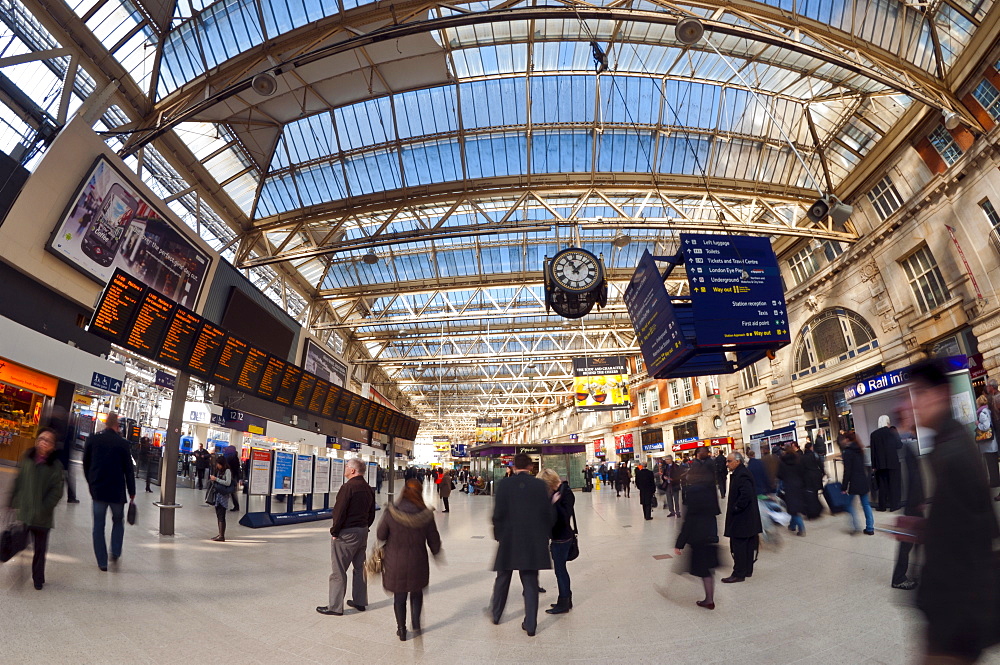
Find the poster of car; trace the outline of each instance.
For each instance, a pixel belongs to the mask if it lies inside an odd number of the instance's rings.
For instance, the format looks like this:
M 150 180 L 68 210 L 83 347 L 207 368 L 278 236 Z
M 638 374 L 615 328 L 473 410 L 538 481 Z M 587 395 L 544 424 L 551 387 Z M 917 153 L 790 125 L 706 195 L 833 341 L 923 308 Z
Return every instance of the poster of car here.
M 211 263 L 211 256 L 157 211 L 153 206 L 108 159 L 100 156 L 86 177 L 53 232 L 47 248 L 62 259 L 102 284 L 106 284 L 117 267 L 183 306 L 194 309 Z
M 574 397 L 576 410 L 582 412 L 630 410 L 631 406 L 627 385 L 629 379 L 627 361 L 624 356 L 603 356 L 573 359 L 574 371 Z

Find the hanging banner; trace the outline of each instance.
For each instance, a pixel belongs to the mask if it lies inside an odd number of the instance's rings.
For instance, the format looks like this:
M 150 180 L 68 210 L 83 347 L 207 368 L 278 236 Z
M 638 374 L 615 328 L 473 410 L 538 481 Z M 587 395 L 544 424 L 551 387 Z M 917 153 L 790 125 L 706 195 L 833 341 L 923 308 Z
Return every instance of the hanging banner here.
M 274 456 L 274 475 L 272 487 L 273 492 L 280 493 L 290 493 L 292 489 L 293 475 L 295 459 L 295 455 L 291 453 L 282 451 L 275 451 Z
M 117 267 L 184 307 L 194 310 L 211 261 L 210 256 L 160 214 L 106 158 L 100 156 L 82 183 L 78 192 L 54 230 L 47 248 L 74 267 L 103 284 L 108 282 Z
M 330 481 L 329 492 L 333 498 L 335 497 L 344 483 L 345 461 L 344 459 L 331 458 L 330 471 Z
M 455 458 L 463 458 L 468 455 L 467 450 L 467 444 L 452 444 L 450 448 L 451 456 Z
M 269 493 L 270 483 L 271 461 L 271 450 L 251 448 L 250 477 L 248 493 L 252 495 L 265 495 Z
M 573 359 L 574 377 L 575 407 L 578 412 L 612 411 L 619 410 L 626 411 L 632 409 L 627 388 L 628 376 L 627 358 L 620 356 L 599 356 L 593 357 Z
M 312 476 L 313 468 L 313 456 L 309 455 L 298 455 L 296 461 L 293 488 L 292 494 L 305 494 L 311 492 L 313 480 Z
M 502 443 L 503 435 L 503 429 L 502 418 L 476 418 L 476 440 L 478 444 L 495 444 Z

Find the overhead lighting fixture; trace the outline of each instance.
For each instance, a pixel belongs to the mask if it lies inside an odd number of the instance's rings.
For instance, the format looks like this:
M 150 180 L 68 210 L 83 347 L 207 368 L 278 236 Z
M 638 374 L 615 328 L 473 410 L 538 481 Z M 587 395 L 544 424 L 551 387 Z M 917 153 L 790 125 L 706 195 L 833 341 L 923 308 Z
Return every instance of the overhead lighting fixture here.
M 957 129 L 962 123 L 962 119 L 959 114 L 952 110 L 943 109 L 942 111 L 945 127 L 949 130 Z
M 688 46 L 694 45 L 704 36 L 704 26 L 699 19 L 692 17 L 682 19 L 678 22 L 675 28 L 675 36 L 678 42 Z
M 374 251 L 370 251 L 361 257 L 361 261 L 368 265 L 373 265 L 378 263 L 380 259 L 378 255 Z
M 254 76 L 251 82 L 252 89 L 258 94 L 264 97 L 272 96 L 277 91 L 277 79 L 270 73 L 265 72 Z
M 615 248 L 622 249 L 628 245 L 631 241 L 631 237 L 624 233 L 620 233 L 612 240 L 612 244 Z

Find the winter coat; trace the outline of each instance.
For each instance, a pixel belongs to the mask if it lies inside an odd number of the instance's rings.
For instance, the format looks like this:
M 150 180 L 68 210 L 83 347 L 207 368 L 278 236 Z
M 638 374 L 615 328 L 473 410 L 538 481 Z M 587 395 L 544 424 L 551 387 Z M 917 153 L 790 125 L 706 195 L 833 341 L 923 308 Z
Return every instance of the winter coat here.
M 493 571 L 551 569 L 552 565 L 548 547 L 555 521 L 555 509 L 551 501 L 551 493 L 543 481 L 527 473 L 521 472 L 494 482 L 494 508 L 493 517 L 494 537 L 499 543 Z
M 635 478 L 636 488 L 641 492 L 646 492 L 652 494 L 656 490 L 654 477 L 652 471 L 644 468 L 636 471 Z
M 876 470 L 900 470 L 900 464 L 898 452 L 902 445 L 898 434 L 889 427 L 881 427 L 872 433 L 870 439 L 872 468 Z
M 10 506 L 17 509 L 17 519 L 27 526 L 50 529 L 54 526 L 53 512 L 62 497 L 64 480 L 63 467 L 58 458 L 58 451 L 54 451 L 40 464 L 35 461 L 35 447 L 27 450 L 21 461 L 12 492 Z
M 809 492 L 816 492 L 822 489 L 825 472 L 820 458 L 814 451 L 806 451 L 802 455 L 799 461 L 802 469 L 805 490 Z
M 697 546 L 718 543 L 718 532 L 717 517 L 720 513 L 715 484 L 698 483 L 689 487 L 686 492 L 684 519 L 679 533 L 675 543 L 675 548 L 682 549 L 687 545 Z
M 452 490 L 452 482 L 450 473 L 444 473 L 441 478 L 440 483 L 438 486 L 438 490 L 441 498 L 449 498 Z
M 92 500 L 115 504 L 125 504 L 127 499 L 126 493 L 130 496 L 135 496 L 135 486 L 134 467 L 128 442 L 113 430 L 106 429 L 99 433 L 90 435 L 86 442 L 83 455 L 83 466 L 84 474 L 87 479 Z
M 797 515 L 805 512 L 805 480 L 802 466 L 797 454 L 788 452 L 781 456 L 781 464 L 778 471 L 778 477 L 782 482 L 784 494 L 783 498 L 786 505 L 787 511 L 790 515 Z
M 429 562 L 427 553 L 428 547 L 435 556 L 441 551 L 441 541 L 431 509 L 422 509 L 409 501 L 402 499 L 395 505 L 388 504 L 382 519 L 377 528 L 377 538 L 385 542 L 382 579 L 384 588 L 391 593 L 409 593 L 421 591 L 429 585 Z
M 571 539 L 574 535 L 572 527 L 573 520 L 572 520 L 575 510 L 575 497 L 567 482 L 564 481 L 556 491 L 560 496 L 554 503 L 556 518 L 553 527 L 551 537 L 553 541 L 561 541 Z
M 620 467 L 616 472 L 616 479 L 623 487 L 629 485 L 631 481 L 631 473 L 627 467 Z
M 917 605 L 930 619 L 938 636 L 951 634 L 953 640 L 972 641 L 984 637 L 988 629 L 987 623 L 996 607 L 992 542 L 1000 533 L 990 497 L 986 471 L 979 450 L 965 427 L 949 417 L 937 429 L 934 448 L 929 456 L 934 492 L 924 532 L 924 562 L 917 594 Z
M 864 455 L 860 446 L 856 442 L 852 442 L 842 450 L 842 457 L 844 468 L 844 473 L 842 486 L 844 491 L 852 495 L 864 495 L 870 493 L 870 480 L 864 462 Z
M 765 469 L 762 461 L 756 458 L 750 458 L 747 462 L 747 467 L 753 478 L 755 491 L 758 495 L 771 493 L 773 489 L 769 482 L 768 476 Z
M 903 444 L 903 450 L 904 468 L 906 476 L 906 491 L 904 515 L 911 516 L 924 516 L 923 507 L 925 500 L 924 484 L 920 461 L 911 444 Z
M 724 535 L 731 538 L 750 538 L 762 532 L 762 526 L 752 473 L 742 463 L 731 472 Z

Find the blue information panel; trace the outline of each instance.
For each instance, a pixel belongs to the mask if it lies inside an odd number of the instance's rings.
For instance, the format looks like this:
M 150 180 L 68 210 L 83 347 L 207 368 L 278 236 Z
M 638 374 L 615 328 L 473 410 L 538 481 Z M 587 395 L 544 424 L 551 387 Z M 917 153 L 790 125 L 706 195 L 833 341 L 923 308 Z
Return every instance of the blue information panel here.
M 646 249 L 624 294 L 624 300 L 637 337 L 649 376 L 655 376 L 680 356 L 690 349 L 682 334 L 672 305 L 660 272 L 652 255 Z
M 275 451 L 274 458 L 274 473 L 272 490 L 276 493 L 291 493 L 292 489 L 293 475 L 295 455 L 291 453 L 282 451 Z
M 781 344 L 790 342 L 786 305 L 778 264 L 769 239 L 743 236 L 680 234 L 681 246 L 690 287 L 697 347 L 751 344 Z

